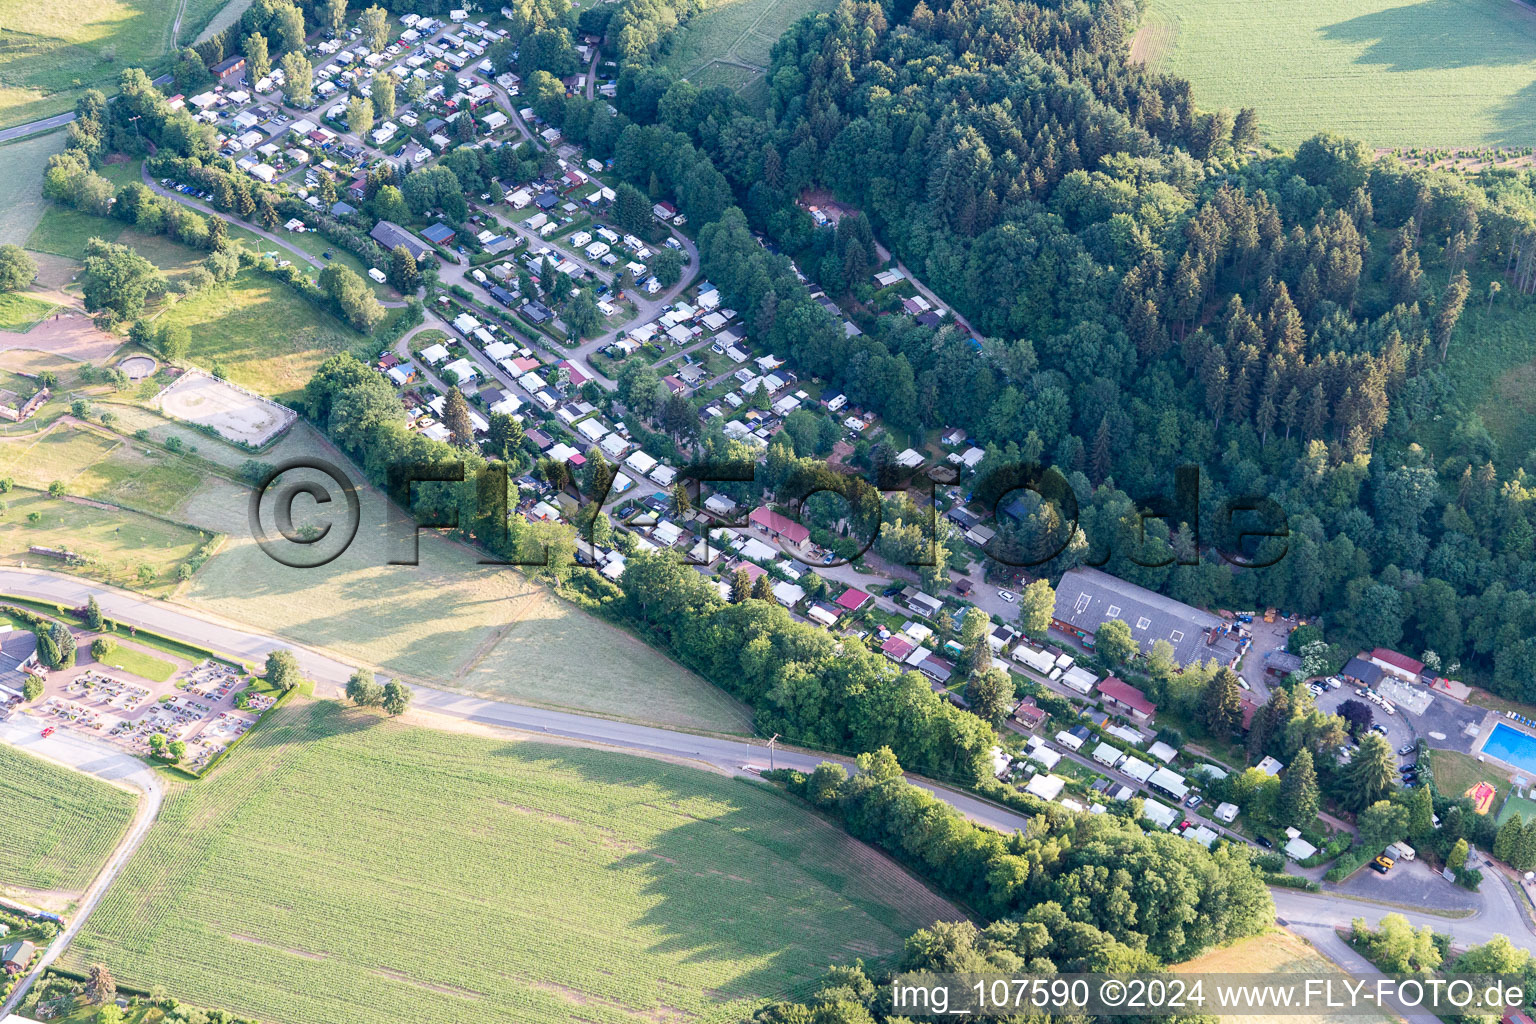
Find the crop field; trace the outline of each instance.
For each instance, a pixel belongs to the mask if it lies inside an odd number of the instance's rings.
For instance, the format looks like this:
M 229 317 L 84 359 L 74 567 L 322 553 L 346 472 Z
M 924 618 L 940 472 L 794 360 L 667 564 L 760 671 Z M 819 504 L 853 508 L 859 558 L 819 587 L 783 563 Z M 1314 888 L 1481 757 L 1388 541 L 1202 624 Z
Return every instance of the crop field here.
M 211 779 L 174 785 L 155 827 L 64 960 L 72 968 L 104 961 L 122 983 L 165 986 L 180 998 L 259 1019 L 349 1024 L 388 1006 L 395 1019 L 472 1024 L 495 1018 L 542 1024 L 741 1020 L 763 999 L 802 992 L 830 962 L 879 961 L 896 951 L 910 930 L 958 914 L 895 865 L 769 791 L 680 766 L 618 754 L 425 730 L 330 702 L 295 702 L 276 710 Z
M 114 92 L 119 71 L 126 67 L 147 67 L 169 51 L 171 28 L 179 4 L 162 0 L 73 0 L 68 4 L 55 0 L 0 0 L 0 24 L 6 28 L 5 46 L 0 47 L 0 128 L 68 111 L 86 87 L 97 86 L 109 93 Z
M 1357 138 L 1377 147 L 1446 147 L 1529 146 L 1536 129 L 1536 10 L 1509 0 L 1219 0 L 1153 0 L 1132 52 L 1157 69 L 1189 78 L 1202 108 L 1255 106 L 1269 142 L 1290 147 L 1322 129 Z
M 126 830 L 138 803 L 134 794 L 0 744 L 0 776 L 7 781 L 0 789 L 0 821 L 6 822 L 0 836 L 0 884 L 36 890 L 84 891 Z
M 218 367 L 220 376 L 272 398 L 296 397 L 323 360 L 364 340 L 362 335 L 304 300 L 280 281 L 248 269 L 231 280 L 185 298 L 156 317 L 156 323 L 186 326 L 191 336 L 189 360 L 205 370 Z
M 1238 974 L 1303 973 L 1324 976 L 1338 975 L 1340 982 L 1346 978 L 1343 972 L 1306 942 L 1290 932 L 1272 928 L 1268 933 L 1243 939 L 1228 946 L 1216 949 L 1194 960 L 1172 967 L 1175 973 L 1204 974 Z M 1390 1019 L 1384 1014 L 1349 1013 L 1289 1015 L 1284 1018 L 1290 1024 L 1385 1024 Z M 1226 1024 L 1271 1024 L 1277 1018 L 1265 1015 L 1231 1015 L 1220 1018 Z
M 682 31 L 667 60 L 668 65 L 702 88 L 724 84 L 744 92 L 762 80 L 774 43 L 798 18 L 816 11 L 830 11 L 837 5 L 830 0 L 716 0 L 707 10 L 694 16 Z

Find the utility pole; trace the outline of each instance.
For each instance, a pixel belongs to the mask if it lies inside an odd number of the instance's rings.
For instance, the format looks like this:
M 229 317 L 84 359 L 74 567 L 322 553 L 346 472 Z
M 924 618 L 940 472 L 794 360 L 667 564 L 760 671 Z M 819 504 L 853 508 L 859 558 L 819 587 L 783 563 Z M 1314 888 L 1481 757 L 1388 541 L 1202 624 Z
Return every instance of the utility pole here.
M 775 733 L 773 737 L 769 740 L 767 745 L 770 753 L 770 771 L 774 770 L 774 750 L 776 741 L 779 739 L 780 734 Z

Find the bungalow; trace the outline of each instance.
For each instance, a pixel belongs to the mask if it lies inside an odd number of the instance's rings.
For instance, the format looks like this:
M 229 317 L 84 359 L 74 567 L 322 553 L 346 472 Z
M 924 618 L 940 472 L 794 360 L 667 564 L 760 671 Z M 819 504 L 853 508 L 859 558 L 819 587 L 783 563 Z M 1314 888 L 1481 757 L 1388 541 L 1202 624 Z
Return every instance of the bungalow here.
M 404 246 L 416 261 L 424 259 L 431 250 L 415 235 L 393 222 L 386 220 L 379 220 L 369 235 L 387 251 L 393 251 L 396 247 Z
M 1148 799 L 1143 802 L 1143 817 L 1150 821 L 1159 828 L 1168 829 L 1174 826 L 1180 819 L 1180 812 L 1155 800 Z
M 849 587 L 836 600 L 837 605 L 847 611 L 855 613 L 865 607 L 872 599 L 871 595 L 857 588 Z
M 1341 670 L 1340 675 L 1353 680 L 1366 687 L 1373 687 L 1379 682 L 1383 675 L 1383 671 L 1379 664 L 1356 655 Z
M 1372 651 L 1368 657 L 1368 661 L 1377 666 L 1386 674 L 1405 682 L 1419 682 L 1424 671 L 1424 664 L 1420 661 L 1416 660 L 1392 650 L 1378 647 Z
M 1099 681 L 1098 677 L 1081 666 L 1073 666 L 1062 675 L 1059 680 L 1062 684 L 1086 696 L 1092 693 Z
M 749 521 L 765 533 L 794 547 L 801 547 L 809 538 L 808 528 L 762 505 L 754 510 L 749 516 Z
M 799 586 L 785 581 L 777 581 L 772 587 L 773 596 L 780 604 L 786 607 L 793 607 L 805 598 L 805 590 Z
M 1231 824 L 1238 815 L 1239 809 L 1235 804 L 1228 802 L 1221 802 L 1216 808 L 1214 812 L 1214 816 L 1216 820 L 1225 824 Z
M 916 612 L 930 618 L 937 615 L 942 609 L 942 602 L 931 596 L 926 594 L 915 588 L 908 586 L 901 591 L 901 597 L 906 606 Z
M 919 671 L 935 683 L 944 683 L 954 674 L 955 664 L 936 655 L 929 655 L 918 666 Z
M 1122 763 L 1119 768 L 1122 774 L 1133 781 L 1142 784 L 1146 783 L 1157 769 L 1154 765 L 1135 757 L 1127 757 Z
M 23 973 L 30 964 L 36 953 L 37 947 L 32 941 L 18 941 L 5 948 L 4 952 L 0 954 L 0 965 L 6 976 L 13 977 Z
M 706 511 L 718 517 L 724 517 L 732 515 L 737 507 L 735 501 L 725 494 L 715 493 L 704 500 L 703 506 Z
M 1147 781 L 1148 786 L 1178 801 L 1182 801 L 1188 793 L 1189 788 L 1182 776 L 1165 767 L 1160 767 L 1151 775 Z
M 807 616 L 814 621 L 823 626 L 830 628 L 835 626 L 841 614 L 841 610 L 823 601 L 816 601 L 807 611 Z
M 1037 774 L 1029 780 L 1025 787 L 1025 792 L 1046 801 L 1053 801 L 1060 796 L 1066 785 L 1066 779 L 1050 774 Z
M 422 237 L 433 244 L 441 246 L 451 246 L 456 236 L 455 231 L 449 226 L 441 222 L 437 222 L 422 230 Z
M 1110 743 L 1101 741 L 1093 750 L 1092 757 L 1098 763 L 1110 768 L 1115 768 L 1126 759 L 1126 755 L 1117 747 Z
M 1048 714 L 1037 705 L 1033 697 L 1025 697 L 1015 708 L 1012 715 L 1013 719 L 1026 729 L 1032 730 L 1042 726 Z
M 444 345 L 438 343 L 421 350 L 421 357 L 430 364 L 435 365 L 446 360 L 449 356 L 449 351 Z
M 442 371 L 443 375 L 453 374 L 456 381 L 463 382 L 474 380 L 478 375 L 478 368 L 469 359 L 461 357 L 445 366 Z
M 1099 692 L 1108 706 L 1127 712 L 1134 721 L 1148 721 L 1156 712 L 1156 705 L 1149 701 L 1141 690 L 1111 675 L 1100 684 Z
M 899 665 L 904 663 L 906 659 L 916 650 L 916 645 L 901 635 L 897 634 L 892 636 L 882 643 L 881 650 L 884 655 Z
M 222 84 L 233 78 L 238 80 L 246 66 L 246 60 L 244 56 L 237 55 L 229 58 L 213 66 L 210 70 Z

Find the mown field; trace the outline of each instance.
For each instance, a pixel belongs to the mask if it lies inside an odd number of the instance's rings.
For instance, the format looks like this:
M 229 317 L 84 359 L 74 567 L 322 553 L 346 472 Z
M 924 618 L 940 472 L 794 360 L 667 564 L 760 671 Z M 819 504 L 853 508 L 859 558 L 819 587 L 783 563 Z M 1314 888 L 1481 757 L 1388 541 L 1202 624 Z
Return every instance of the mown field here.
M 1427 147 L 1529 146 L 1536 129 L 1536 10 L 1511 0 L 1236 0 L 1153 0 L 1133 52 L 1154 67 L 1190 79 L 1202 108 L 1256 106 L 1268 141 L 1290 147 L 1322 129 L 1353 136 L 1379 147 Z
M 326 357 L 367 341 L 359 333 L 294 293 L 287 285 L 257 271 L 245 269 L 230 282 L 203 290 L 171 306 L 154 319 L 156 323 L 185 326 L 191 335 L 189 361 L 207 370 L 217 366 L 225 378 L 261 393 L 282 399 L 295 397 Z
M 69 110 L 86 87 L 100 86 L 110 93 L 121 68 L 150 64 L 167 53 L 178 3 L 159 0 L 78 0 L 69 4 L 50 0 L 0 0 L 0 24 L 6 28 L 6 44 L 0 48 L 0 128 Z
M 0 203 L 0 244 L 25 244 L 49 205 L 42 195 L 42 176 L 49 156 L 64 150 L 65 134 L 61 131 L 7 143 L 0 147 L 0 179 L 7 183 L 5 203 Z
M 138 803 L 134 794 L 0 744 L 0 777 L 6 781 L 0 788 L 0 849 L 0 886 L 15 886 L 36 890 L 84 891 L 126 830 Z
M 299 702 L 280 709 L 209 780 L 174 787 L 155 827 L 64 960 L 70 968 L 105 962 L 122 983 L 165 986 L 185 1000 L 264 1020 L 341 1024 L 373 1018 L 384 1005 L 395 1019 L 453 1024 L 502 1019 L 530 1023 L 741 1020 L 763 999 L 803 991 L 829 963 L 880 959 L 896 951 L 909 930 L 955 912 L 889 862 L 771 792 L 687 768 L 622 755 L 426 730 L 325 702 Z
M 1273 929 L 1267 933 L 1247 938 L 1172 968 L 1175 973 L 1198 974 L 1241 974 L 1302 973 L 1337 978 L 1342 983 L 1347 976 L 1306 942 L 1287 930 Z M 1385 1024 L 1390 1018 L 1380 1012 L 1375 1014 L 1353 1011 L 1336 1013 L 1294 1014 L 1282 1018 L 1289 1024 Z M 1277 1018 L 1272 1015 L 1228 1015 L 1221 1018 L 1224 1024 L 1272 1024 Z
M 693 17 L 682 31 L 666 60 L 669 66 L 698 86 L 707 87 L 724 84 L 748 94 L 760 88 L 773 44 L 799 18 L 815 11 L 830 11 L 837 5 L 831 0 L 715 0 L 706 11 Z

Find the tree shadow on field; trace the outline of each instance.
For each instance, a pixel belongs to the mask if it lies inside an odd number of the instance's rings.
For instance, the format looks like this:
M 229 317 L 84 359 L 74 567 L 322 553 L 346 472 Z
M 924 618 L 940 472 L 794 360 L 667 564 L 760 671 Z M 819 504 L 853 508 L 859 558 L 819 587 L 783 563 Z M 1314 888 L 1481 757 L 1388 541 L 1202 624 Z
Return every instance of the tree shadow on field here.
M 598 785 L 634 787 L 634 803 L 674 815 L 680 823 L 641 841 L 604 821 L 621 822 L 623 805 L 606 808 L 602 815 L 588 816 L 582 827 L 616 855 L 604 870 L 626 876 L 651 908 L 619 927 L 657 935 L 646 951 L 666 959 L 704 966 L 721 979 L 705 995 L 712 1001 L 797 998 L 810 995 L 830 964 L 875 963 L 894 956 L 917 923 L 901 901 L 906 884 L 890 885 L 901 870 L 830 825 L 770 793 L 694 769 L 638 756 L 528 742 L 500 747 L 493 753 L 533 770 L 573 772 Z M 664 994 L 669 983 L 689 985 L 685 978 L 660 978 L 657 992 Z M 594 934 L 592 942 L 600 948 L 604 935 Z M 714 805 L 703 814 L 699 799 Z
M 1509 20 L 1487 21 L 1485 30 L 1470 30 L 1484 12 L 1464 0 L 1421 0 L 1322 27 L 1321 33 L 1328 41 L 1367 45 L 1356 63 L 1385 66 L 1387 71 L 1400 72 L 1522 64 L 1532 59 L 1533 47 L 1525 44 L 1536 43 L 1536 20 L 1522 31 L 1519 22 Z
M 1494 114 L 1499 128 L 1500 137 L 1488 141 L 1488 145 L 1517 146 L 1529 145 L 1532 138 L 1536 136 L 1536 80 L 1499 102 Z M 1531 17 L 1536 18 L 1536 11 Z

